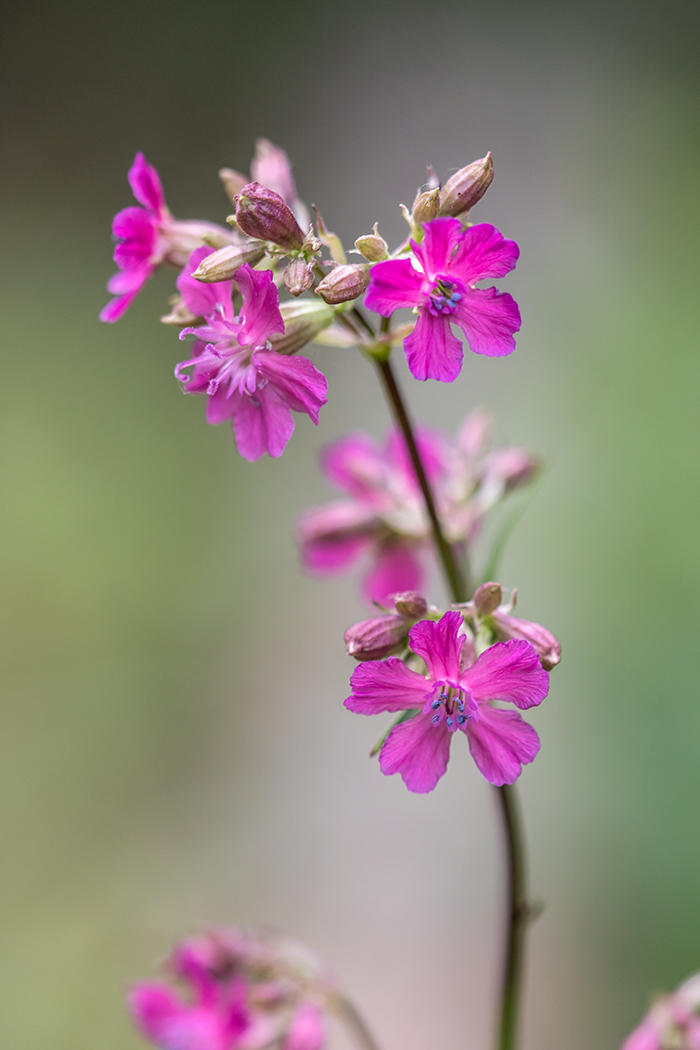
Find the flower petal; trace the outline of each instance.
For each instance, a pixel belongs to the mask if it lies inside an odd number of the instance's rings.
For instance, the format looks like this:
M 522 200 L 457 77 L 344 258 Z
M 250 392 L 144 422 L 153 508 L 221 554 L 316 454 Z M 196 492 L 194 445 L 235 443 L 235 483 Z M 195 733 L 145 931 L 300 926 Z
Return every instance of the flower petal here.
M 467 339 L 472 352 L 489 356 L 504 356 L 510 354 L 515 348 L 514 333 L 520 330 L 521 322 L 520 314 L 516 301 L 507 293 L 501 293 L 494 287 L 486 289 L 466 289 L 453 319 L 462 329 Z
M 204 283 L 194 279 L 190 276 L 198 267 L 201 261 L 216 250 L 207 246 L 202 246 L 191 252 L 187 262 L 177 279 L 176 284 L 189 311 L 196 316 L 206 316 L 214 313 L 219 305 L 223 308 L 223 315 L 228 320 L 232 320 L 233 316 L 232 294 L 233 288 L 233 281 L 227 281 L 208 283 Z
M 419 425 L 415 432 L 416 441 L 427 477 L 431 484 L 438 483 L 456 469 L 455 455 L 452 446 L 444 432 Z M 394 429 L 390 432 L 386 445 L 386 458 L 390 465 L 399 469 L 412 487 L 419 491 L 419 486 L 405 441 L 400 431 Z
M 460 676 L 460 657 L 465 638 L 464 633 L 458 634 L 463 624 L 463 615 L 456 611 L 447 611 L 437 623 L 427 620 L 422 620 L 411 628 L 409 635 L 411 649 L 424 659 L 431 679 L 439 681 L 448 680 L 456 683 Z
M 271 350 L 258 350 L 254 352 L 253 362 L 259 371 L 278 392 L 284 402 L 294 410 L 307 413 L 314 423 L 318 424 L 319 409 L 327 402 L 327 383 L 323 374 L 307 359 L 303 357 L 283 355 Z
M 229 394 L 229 389 L 226 384 L 220 384 L 213 394 L 207 395 L 206 418 L 208 423 L 215 426 L 233 418 L 238 407 L 238 401 L 245 396 L 235 391 Z M 193 389 L 191 384 L 186 389 L 188 393 L 199 393 L 203 390 Z M 204 379 L 198 385 L 206 390 L 207 383 Z M 194 379 L 195 383 L 199 377 L 195 371 Z
M 152 275 L 154 271 L 154 267 L 146 266 L 139 271 L 120 272 L 112 276 L 109 281 L 107 287 L 110 292 L 117 293 L 117 298 L 112 299 L 100 312 L 99 319 L 107 323 L 114 323 L 124 315 L 139 292 Z
M 418 320 L 413 330 L 403 343 L 410 371 L 416 379 L 423 381 L 430 378 L 445 382 L 452 382 L 458 377 L 462 366 L 463 354 L 462 342 L 453 334 L 450 325 L 450 319 L 457 321 L 458 315 L 433 315 L 428 308 L 422 308 L 419 312 Z
M 409 790 L 416 793 L 426 793 L 432 791 L 447 769 L 451 735 L 447 729 L 444 721 L 437 726 L 432 725 L 429 715 L 418 714 L 409 720 L 393 728 L 389 734 L 380 752 L 380 767 L 385 776 L 399 772 Z
M 519 253 L 519 247 L 515 241 L 505 239 L 498 229 L 489 224 L 479 224 L 465 230 L 450 267 L 450 272 L 469 285 L 486 278 L 497 278 L 505 275 L 515 268 Z
M 294 421 L 289 406 L 279 393 L 269 384 L 266 388 L 257 390 L 254 396 L 244 395 L 234 393 L 231 398 L 234 403 L 233 427 L 237 448 L 241 455 L 249 461 L 254 461 L 267 452 L 273 458 L 280 458 L 294 430 Z
M 273 280 L 272 270 L 255 271 L 246 263 L 236 271 L 235 280 L 241 290 L 243 300 L 240 312 L 241 326 L 240 344 L 245 345 L 259 346 L 264 344 L 271 334 L 284 332 L 284 322 L 279 309 L 279 296 Z
M 522 765 L 532 762 L 539 750 L 540 742 L 536 732 L 516 711 L 493 708 L 489 705 L 481 705 L 479 712 L 479 721 L 469 720 L 465 729 L 471 753 L 482 775 L 491 783 L 497 786 L 514 783 L 522 772 Z
M 321 454 L 321 466 L 327 480 L 343 491 L 356 498 L 366 500 L 373 500 L 378 492 L 383 495 L 387 484 L 387 473 L 385 456 L 371 436 L 361 432 L 353 432 L 325 447 Z
M 523 710 L 540 704 L 549 691 L 549 674 L 543 669 L 533 646 L 523 640 L 511 640 L 504 643 L 497 643 L 485 650 L 474 664 L 462 674 L 460 681 L 472 694 L 477 701 L 498 700 L 511 702 Z
M 315 1003 L 305 1002 L 298 1007 L 294 1014 L 285 1040 L 283 1044 L 283 1050 L 321 1050 L 325 1041 L 325 1025 L 323 1012 Z
M 425 578 L 423 567 L 416 554 L 416 547 L 409 542 L 399 540 L 386 542 L 380 546 L 377 558 L 364 580 L 363 591 L 368 601 L 385 606 L 390 604 L 389 595 L 405 591 L 418 591 L 422 589 Z
M 662 1050 L 663 1045 L 660 1038 L 662 1034 L 656 1021 L 652 1018 L 647 1018 L 630 1034 L 622 1045 L 621 1050 Z
M 151 258 L 155 251 L 157 238 L 157 227 L 152 216 L 141 207 L 128 207 L 117 213 L 113 219 L 112 228 L 113 235 L 119 242 L 114 249 L 114 260 L 121 269 L 132 269 L 141 266 Z
M 422 288 L 425 276 L 413 266 L 409 259 L 402 260 L 389 260 L 379 263 L 372 267 L 370 281 L 365 297 L 365 304 L 367 308 L 387 317 L 396 309 L 417 306 L 422 300 Z
M 165 197 L 157 170 L 148 163 L 143 153 L 138 152 L 128 174 L 128 180 L 135 198 L 145 207 L 149 209 L 157 216 L 162 217 L 167 211 Z
M 427 678 L 409 669 L 403 661 L 395 657 L 391 657 L 386 660 L 362 663 L 354 670 L 351 679 L 352 695 L 345 700 L 345 707 L 352 712 L 369 715 L 385 712 L 397 712 L 414 708 L 422 708 L 431 684 Z
M 423 223 L 424 236 L 421 245 L 411 240 L 411 246 L 425 274 L 431 282 L 439 275 L 446 275 L 454 272 L 452 259 L 455 248 L 460 242 L 463 236 L 463 226 L 457 218 L 443 217 Z
M 174 1021 L 180 1019 L 189 1012 L 189 1008 L 179 998 L 174 992 L 164 986 L 156 984 L 143 983 L 133 986 L 128 995 L 129 1012 L 145 1037 L 161 1046 L 165 1046 L 165 1039 Z

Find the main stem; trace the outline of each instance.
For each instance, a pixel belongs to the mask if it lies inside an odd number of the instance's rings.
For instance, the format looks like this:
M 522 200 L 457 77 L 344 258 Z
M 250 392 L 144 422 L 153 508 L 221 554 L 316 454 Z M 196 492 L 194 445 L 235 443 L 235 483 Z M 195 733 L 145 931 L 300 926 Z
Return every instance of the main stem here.
M 498 1038 L 495 1050 L 515 1050 L 517 1043 L 519 1009 L 522 983 L 524 936 L 529 913 L 526 891 L 525 853 L 515 787 L 511 784 L 496 788 L 503 820 L 507 854 L 507 892 L 508 902 L 506 946 L 502 974 Z M 433 495 L 418 448 L 413 427 L 388 357 L 384 360 L 374 358 L 376 366 L 393 415 L 403 434 L 429 516 L 436 548 L 453 601 L 462 602 L 469 600 L 468 586 L 461 567 L 451 546 L 444 535 L 436 509 Z

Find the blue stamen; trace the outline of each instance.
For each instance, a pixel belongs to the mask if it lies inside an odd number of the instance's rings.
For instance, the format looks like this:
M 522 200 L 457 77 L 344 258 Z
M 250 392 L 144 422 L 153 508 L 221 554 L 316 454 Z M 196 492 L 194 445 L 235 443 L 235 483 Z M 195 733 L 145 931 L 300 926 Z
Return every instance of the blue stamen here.
M 451 728 L 453 724 L 453 722 L 452 718 L 448 716 L 446 719 L 446 723 L 449 728 Z
M 467 717 L 460 713 L 457 717 L 457 721 L 459 725 L 464 725 L 467 720 Z
M 440 714 L 436 713 L 431 719 L 432 724 L 436 726 L 439 724 L 440 720 Z
M 433 710 L 437 710 L 437 708 L 441 706 L 443 700 L 442 696 L 438 698 L 434 699 L 431 704 L 431 706 Z

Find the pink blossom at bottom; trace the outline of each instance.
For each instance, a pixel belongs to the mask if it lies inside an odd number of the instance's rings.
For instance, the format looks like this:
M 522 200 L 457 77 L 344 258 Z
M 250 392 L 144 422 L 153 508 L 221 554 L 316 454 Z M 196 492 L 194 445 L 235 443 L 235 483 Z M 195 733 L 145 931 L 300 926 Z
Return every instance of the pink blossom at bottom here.
M 622 1045 L 621 1050 L 700 1050 L 700 972 L 685 981 L 674 993 L 658 997 L 641 1023 L 627 1038 Z

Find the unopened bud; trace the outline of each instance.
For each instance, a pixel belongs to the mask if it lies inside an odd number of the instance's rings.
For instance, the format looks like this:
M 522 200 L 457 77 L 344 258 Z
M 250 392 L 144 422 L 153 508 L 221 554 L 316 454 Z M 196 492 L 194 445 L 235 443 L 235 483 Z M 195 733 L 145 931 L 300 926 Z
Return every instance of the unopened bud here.
M 310 263 L 301 258 L 297 258 L 292 260 L 285 269 L 283 278 L 286 289 L 294 296 L 299 296 L 311 286 L 313 282 L 313 263 Z
M 438 187 L 427 190 L 418 194 L 415 199 L 413 204 L 411 216 L 412 223 L 419 231 L 422 223 L 427 222 L 437 217 L 440 211 L 440 191 Z
M 281 196 L 256 182 L 252 182 L 246 185 L 236 198 L 236 222 L 242 232 L 255 239 L 270 241 L 288 251 L 300 250 L 305 237 L 294 215 Z
M 425 617 L 428 609 L 428 605 L 426 599 L 416 591 L 409 591 L 395 594 L 392 596 L 395 604 L 396 612 L 407 620 L 417 621 Z
M 355 246 L 365 259 L 371 262 L 376 262 L 385 260 L 389 257 L 388 244 L 378 233 L 378 224 L 374 223 L 373 234 L 362 236 L 355 241 Z
M 493 614 L 493 619 L 499 639 L 505 641 L 513 639 L 526 641 L 534 648 L 544 669 L 549 671 L 560 662 L 561 654 L 561 646 L 555 637 L 544 627 L 533 622 L 514 617 L 509 614 L 496 610 Z
M 301 249 L 306 253 L 313 254 L 320 252 L 322 242 L 314 233 L 313 225 L 310 225 L 309 230 L 305 238 Z
M 305 299 L 297 301 L 280 303 L 280 309 L 285 325 L 284 332 L 271 335 L 269 341 L 275 351 L 287 355 L 296 353 L 332 323 L 334 316 L 334 311 L 322 301 Z
M 222 248 L 207 256 L 201 261 L 197 269 L 192 273 L 192 277 L 203 283 L 213 283 L 230 280 L 245 262 L 254 267 L 262 259 L 265 253 L 265 247 L 263 243 L 250 241 L 246 244 L 232 245 Z
M 462 215 L 473 207 L 483 196 L 493 180 L 494 169 L 490 151 L 485 157 L 472 163 L 461 169 L 446 182 L 440 194 L 440 215 L 456 217 Z
M 370 278 L 370 266 L 363 264 L 345 264 L 337 267 L 323 278 L 315 290 L 327 303 L 335 305 L 358 298 L 368 286 Z
M 404 647 L 411 624 L 400 615 L 389 614 L 379 617 L 363 621 L 349 628 L 344 635 L 347 653 L 359 661 L 380 660 Z
M 489 582 L 481 585 L 474 594 L 473 602 L 478 613 L 483 616 L 492 614 L 502 602 L 503 593 L 499 583 Z
M 223 184 L 225 190 L 231 201 L 235 203 L 235 197 L 240 194 L 245 186 L 249 181 L 246 176 L 232 169 L 226 168 L 222 168 L 219 172 L 219 177 Z

